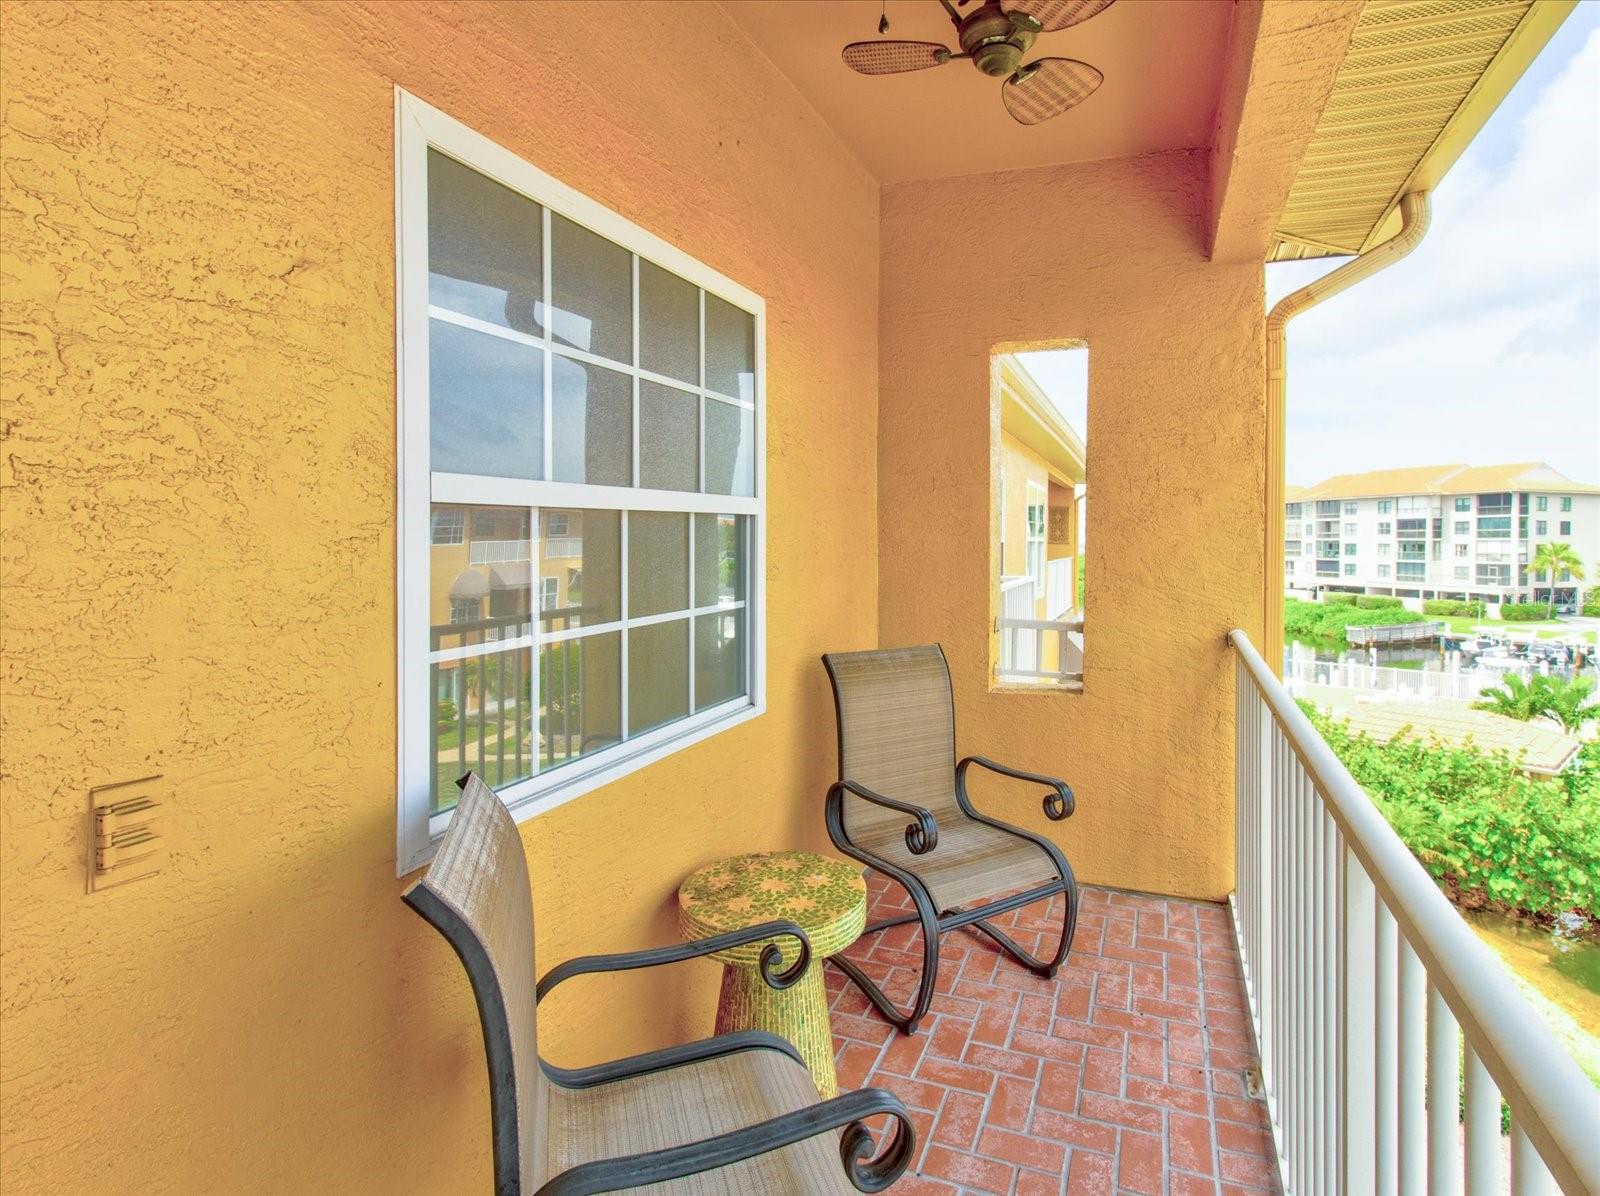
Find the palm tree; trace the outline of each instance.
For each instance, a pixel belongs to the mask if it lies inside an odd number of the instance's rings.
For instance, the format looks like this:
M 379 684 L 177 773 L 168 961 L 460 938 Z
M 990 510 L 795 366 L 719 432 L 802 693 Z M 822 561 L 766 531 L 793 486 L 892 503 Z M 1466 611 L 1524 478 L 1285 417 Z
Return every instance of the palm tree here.
M 1508 674 L 1501 685 L 1484 688 L 1472 707 L 1527 722 L 1547 711 L 1547 694 L 1538 683 L 1546 678 L 1536 677 L 1532 685 L 1519 674 Z
M 1600 717 L 1600 704 L 1588 702 L 1596 683 L 1590 677 L 1568 679 L 1548 677 L 1540 679 L 1546 681 L 1544 715 L 1559 723 L 1566 732 L 1580 734 L 1585 724 Z
M 1568 544 L 1559 542 L 1546 542 L 1540 544 L 1534 553 L 1530 564 L 1536 573 L 1549 572 L 1550 582 L 1548 615 L 1553 618 L 1555 587 L 1558 575 L 1562 571 L 1569 573 L 1573 580 L 1582 581 L 1586 577 L 1579 554 Z

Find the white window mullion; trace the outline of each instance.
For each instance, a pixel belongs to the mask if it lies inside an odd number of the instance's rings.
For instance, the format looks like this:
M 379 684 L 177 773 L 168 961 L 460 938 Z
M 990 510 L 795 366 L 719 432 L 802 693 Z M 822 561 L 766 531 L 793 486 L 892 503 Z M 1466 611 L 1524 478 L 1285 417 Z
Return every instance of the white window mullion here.
M 688 600 L 689 614 L 687 618 L 687 700 L 686 709 L 693 713 L 695 705 L 695 619 L 694 612 L 696 605 L 696 528 L 697 520 L 693 514 L 688 517 L 689 538 L 688 543 Z
M 625 509 L 619 516 L 620 540 L 620 599 L 619 648 L 620 670 L 618 703 L 619 707 L 619 734 L 625 743 L 629 737 L 629 662 L 630 648 L 628 628 L 629 620 L 629 546 L 630 539 L 629 514 Z M 637 384 L 634 391 L 637 396 Z
M 545 350 L 542 361 L 544 398 L 543 409 L 543 451 L 542 478 L 547 481 L 554 480 L 553 463 L 554 452 L 553 417 L 553 358 L 550 350 L 553 343 L 552 321 L 552 260 L 551 209 L 546 205 L 541 207 L 541 282 L 544 304 L 544 317 L 541 323 L 543 334 L 541 347 Z

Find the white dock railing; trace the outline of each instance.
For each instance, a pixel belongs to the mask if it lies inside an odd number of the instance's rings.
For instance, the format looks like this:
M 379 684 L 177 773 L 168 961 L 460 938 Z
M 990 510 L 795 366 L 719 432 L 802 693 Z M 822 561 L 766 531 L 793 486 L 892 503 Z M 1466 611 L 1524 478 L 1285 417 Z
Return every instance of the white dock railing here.
M 1274 677 L 1241 630 L 1228 636 L 1237 651 L 1237 881 L 1232 906 L 1283 1185 L 1290 1195 L 1353 1193 L 1489 1196 L 1503 1191 L 1500 1099 L 1511 1108 L 1510 1191 L 1516 1196 L 1600 1194 L 1600 1097 L 1520 993 L 1496 957 L 1478 940 Z
M 1290 686 L 1319 685 L 1426 699 L 1441 698 L 1465 700 L 1476 700 L 1484 689 L 1501 683 L 1504 677 L 1488 671 L 1464 672 L 1448 672 L 1388 667 L 1356 661 L 1324 661 L 1293 658 L 1286 652 L 1284 679 Z

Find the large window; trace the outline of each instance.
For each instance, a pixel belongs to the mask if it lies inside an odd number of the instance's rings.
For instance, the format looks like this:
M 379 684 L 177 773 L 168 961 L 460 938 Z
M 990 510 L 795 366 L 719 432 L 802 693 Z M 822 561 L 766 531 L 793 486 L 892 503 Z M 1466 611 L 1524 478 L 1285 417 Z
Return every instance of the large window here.
M 454 803 L 455 778 L 473 768 L 524 818 L 762 710 L 763 402 L 764 304 L 754 295 L 422 103 L 402 94 L 398 107 L 401 470 L 400 569 L 400 870 L 421 864 Z

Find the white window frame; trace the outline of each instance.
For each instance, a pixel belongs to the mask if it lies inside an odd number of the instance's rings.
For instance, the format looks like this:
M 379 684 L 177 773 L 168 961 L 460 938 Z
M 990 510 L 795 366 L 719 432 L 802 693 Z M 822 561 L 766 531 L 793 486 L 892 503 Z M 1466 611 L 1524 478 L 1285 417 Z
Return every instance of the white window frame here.
M 1041 595 L 1045 592 L 1046 580 L 1046 561 L 1048 550 L 1048 487 L 1030 479 L 1026 485 L 1025 528 L 1025 568 L 1034 580 L 1037 591 Z M 1037 535 L 1034 529 L 1033 512 L 1036 508 L 1042 512 Z
M 748 580 L 743 606 L 749 644 L 747 694 L 594 753 L 580 762 L 506 787 L 499 794 L 520 823 L 703 739 L 761 715 L 766 711 L 765 562 L 766 496 L 766 306 L 761 297 L 409 93 L 395 88 L 396 169 L 397 451 L 397 628 L 398 694 L 397 875 L 408 873 L 429 861 L 451 813 L 432 814 L 428 716 L 431 693 L 428 643 L 431 504 L 436 503 L 623 510 L 621 583 L 627 584 L 626 510 L 661 510 L 690 514 L 690 574 L 694 571 L 693 514 L 747 515 Z M 428 345 L 429 341 L 427 159 L 430 146 L 544 206 L 546 224 L 556 212 L 753 315 L 755 323 L 755 387 L 752 399 L 726 400 L 751 410 L 754 429 L 754 497 L 429 473 Z M 693 704 L 694 616 L 723 608 L 721 604 L 668 615 L 688 618 L 690 631 L 689 692 Z M 551 353 L 549 329 L 543 341 L 548 422 Z M 538 648 L 538 637 L 528 636 L 505 646 Z M 553 441 L 547 422 L 544 438 L 547 469 Z M 634 283 L 634 330 L 638 333 L 638 286 Z M 625 668 L 620 701 L 628 701 Z M 681 380 L 659 379 L 684 390 Z

